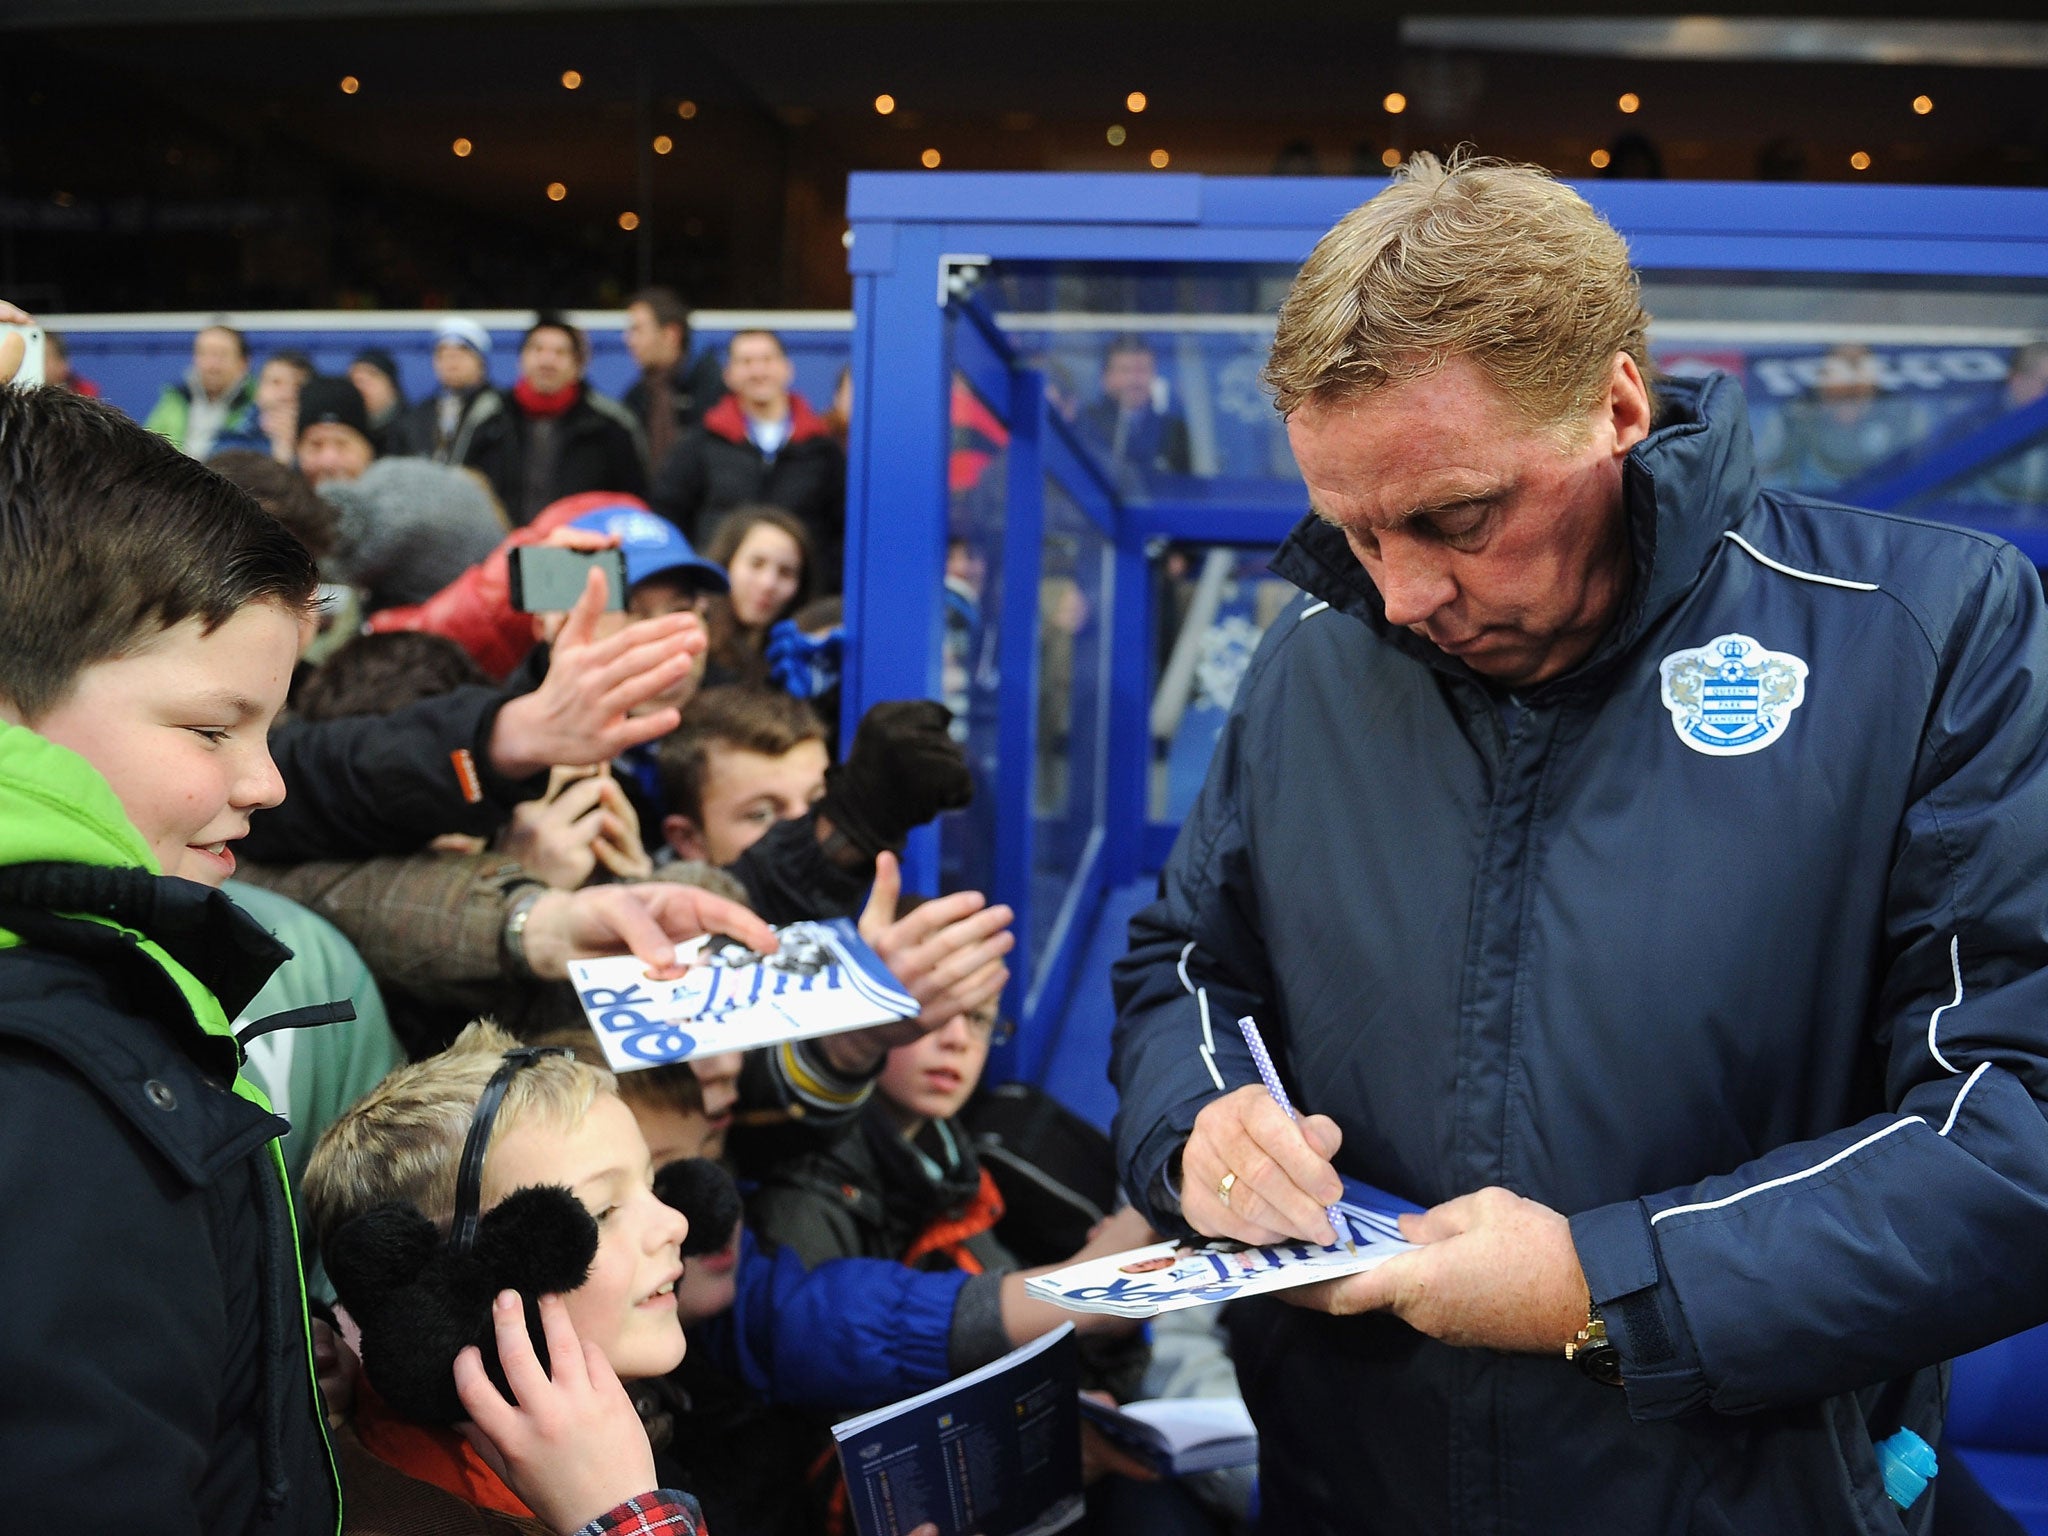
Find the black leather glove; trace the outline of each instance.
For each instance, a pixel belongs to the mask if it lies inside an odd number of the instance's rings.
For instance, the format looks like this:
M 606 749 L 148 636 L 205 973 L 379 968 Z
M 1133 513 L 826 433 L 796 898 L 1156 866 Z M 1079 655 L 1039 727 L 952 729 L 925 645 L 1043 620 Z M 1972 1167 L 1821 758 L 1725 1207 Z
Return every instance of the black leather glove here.
M 952 716 L 946 706 L 926 699 L 876 703 L 861 720 L 848 759 L 827 771 L 825 795 L 817 809 L 849 843 L 868 859 L 884 849 L 899 851 L 909 831 L 943 812 L 967 807 L 972 797 L 972 780 L 963 751 L 948 732 Z

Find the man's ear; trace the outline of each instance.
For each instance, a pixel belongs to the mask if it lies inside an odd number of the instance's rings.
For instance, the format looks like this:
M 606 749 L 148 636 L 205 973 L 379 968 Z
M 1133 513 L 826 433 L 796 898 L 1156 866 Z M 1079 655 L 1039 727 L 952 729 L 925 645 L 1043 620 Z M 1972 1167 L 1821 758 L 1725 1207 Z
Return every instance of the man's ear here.
M 1624 352 L 1616 355 L 1612 368 L 1608 406 L 1617 456 L 1624 454 L 1649 435 L 1654 417 L 1650 387 L 1632 356 Z
M 687 860 L 704 861 L 706 857 L 704 841 L 700 830 L 690 818 L 673 813 L 663 817 L 662 832 L 667 845 L 678 857 Z

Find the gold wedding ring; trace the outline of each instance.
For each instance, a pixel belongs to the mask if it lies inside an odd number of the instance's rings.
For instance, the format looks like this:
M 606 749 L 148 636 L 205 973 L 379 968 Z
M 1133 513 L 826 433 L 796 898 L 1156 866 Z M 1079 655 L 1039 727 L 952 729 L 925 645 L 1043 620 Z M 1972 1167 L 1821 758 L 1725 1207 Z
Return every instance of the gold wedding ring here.
M 1216 1191 L 1218 1199 L 1225 1209 L 1230 1208 L 1230 1199 L 1231 1193 L 1237 1181 L 1237 1175 L 1233 1172 L 1226 1172 L 1218 1182 Z

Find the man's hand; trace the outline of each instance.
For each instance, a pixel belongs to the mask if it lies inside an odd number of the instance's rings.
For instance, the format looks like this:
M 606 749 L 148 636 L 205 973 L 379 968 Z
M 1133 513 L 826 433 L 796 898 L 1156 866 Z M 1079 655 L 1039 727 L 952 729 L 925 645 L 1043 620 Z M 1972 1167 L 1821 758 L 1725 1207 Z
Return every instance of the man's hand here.
M 677 614 L 631 623 L 603 640 L 596 637 L 605 602 L 606 580 L 603 570 L 594 568 L 552 647 L 548 671 L 539 689 L 506 702 L 496 717 L 489 744 L 491 765 L 505 778 L 520 779 L 554 766 L 585 766 L 607 762 L 623 751 L 672 731 L 680 720 L 679 708 L 669 704 L 640 715 L 630 713 L 692 678 L 709 642 L 701 620 L 694 614 Z
M 1295 1122 L 1261 1085 L 1250 1085 L 1211 1101 L 1198 1115 L 1183 1152 L 1180 1189 L 1182 1214 L 1195 1231 L 1261 1246 L 1292 1238 L 1326 1244 L 1337 1240 L 1325 1209 L 1342 1197 L 1342 1182 L 1331 1163 L 1341 1143 L 1341 1131 L 1331 1118 L 1316 1114 Z M 1234 1174 L 1227 1202 L 1218 1191 L 1227 1174 Z
M 561 1296 L 542 1296 L 539 1307 L 550 1356 L 550 1368 L 542 1368 L 529 1338 L 517 1295 L 507 1290 L 496 1299 L 492 1314 L 499 1356 L 516 1401 L 508 1402 L 489 1378 L 475 1345 L 465 1347 L 453 1363 L 457 1392 L 471 1420 L 464 1433 L 515 1494 L 550 1528 L 568 1536 L 622 1503 L 657 1488 L 652 1450 L 629 1396 L 598 1346 L 579 1339 Z
M 726 933 L 760 953 L 772 953 L 780 946 L 772 928 L 747 908 L 697 888 L 663 882 L 591 887 L 573 892 L 551 891 L 539 897 L 528 914 L 523 947 L 529 969 L 542 979 L 566 979 L 568 961 L 630 952 L 644 962 L 656 979 L 670 979 L 683 973 L 676 960 L 675 943 L 711 932 Z
M 1281 1293 L 1288 1302 L 1340 1316 L 1369 1311 L 1389 1311 L 1429 1336 L 1456 1346 L 1558 1354 L 1587 1319 L 1588 1289 L 1564 1215 L 1500 1187 L 1490 1187 L 1400 1219 L 1403 1235 L 1422 1248 L 1396 1256 L 1372 1271 Z
M 901 891 L 900 863 L 892 853 L 877 855 L 874 884 L 857 926 L 862 937 L 922 1008 L 917 1018 L 824 1038 L 817 1043 L 836 1070 L 851 1076 L 866 1076 L 891 1048 L 914 1041 L 960 1015 L 982 1007 L 1000 995 L 1010 975 L 1003 958 L 1014 948 L 1013 911 L 1005 905 L 989 906 L 981 892 L 962 892 L 928 901 L 900 920 L 895 914 Z

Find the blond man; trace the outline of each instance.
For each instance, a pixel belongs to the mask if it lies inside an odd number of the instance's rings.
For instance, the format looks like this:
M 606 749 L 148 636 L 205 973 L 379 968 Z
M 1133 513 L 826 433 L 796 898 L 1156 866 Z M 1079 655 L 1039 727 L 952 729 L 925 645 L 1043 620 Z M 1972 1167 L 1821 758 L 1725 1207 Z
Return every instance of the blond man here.
M 1652 380 L 1639 289 L 1621 239 L 1573 191 L 1531 168 L 1423 156 L 1318 244 L 1281 309 L 1269 373 L 1312 508 L 1272 566 L 1304 589 L 1264 638 L 1162 882 L 1116 972 L 1118 1144 L 1126 1184 L 1159 1225 L 1255 1242 L 1331 1236 L 1324 1210 L 1349 1174 L 1429 1206 L 1403 1224 L 1418 1248 L 1365 1275 L 1236 1308 L 1234 1354 L 1262 1440 L 1264 1529 L 1573 1532 L 1928 1530 L 1939 1495 L 1884 1482 L 1885 1451 L 1940 1439 L 1943 1360 L 2047 1318 L 2048 927 L 2037 880 L 2048 859 L 2048 625 L 2035 572 L 1999 540 L 1760 490 L 1741 393 L 1730 379 Z M 1233 1024 L 1258 1020 L 1303 1121 L 1275 1106 Z

